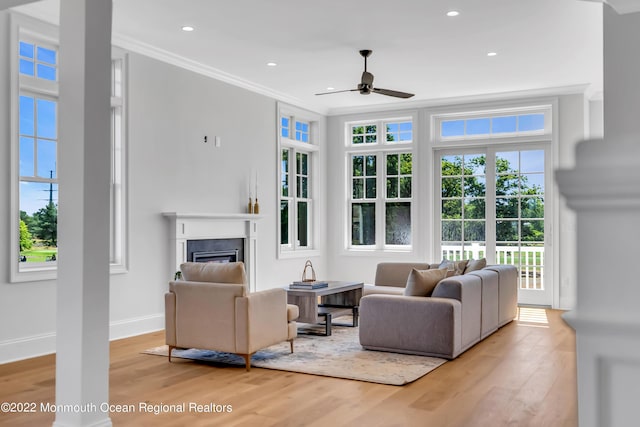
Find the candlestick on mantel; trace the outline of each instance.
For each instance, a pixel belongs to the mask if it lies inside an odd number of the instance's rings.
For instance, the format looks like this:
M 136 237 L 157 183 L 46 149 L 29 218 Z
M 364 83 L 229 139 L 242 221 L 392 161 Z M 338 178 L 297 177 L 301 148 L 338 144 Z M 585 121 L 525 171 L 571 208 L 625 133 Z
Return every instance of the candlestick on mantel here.
M 255 185 L 255 194 L 256 200 L 257 202 L 258 194 L 258 173 L 256 169 L 255 176 L 255 180 L 256 178 Z

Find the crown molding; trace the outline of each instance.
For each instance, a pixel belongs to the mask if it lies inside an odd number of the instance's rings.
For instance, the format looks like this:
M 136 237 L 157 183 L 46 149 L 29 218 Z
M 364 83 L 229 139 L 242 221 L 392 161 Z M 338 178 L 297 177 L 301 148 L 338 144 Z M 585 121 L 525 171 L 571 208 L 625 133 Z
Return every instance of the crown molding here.
M 636 0 L 581 0 L 584 1 L 595 2 L 607 4 L 611 6 L 618 14 L 626 14 L 640 12 L 640 3 Z
M 587 96 L 589 93 L 590 84 L 578 84 L 573 85 L 545 88 L 527 90 L 493 93 L 487 93 L 474 95 L 411 101 L 388 104 L 382 104 L 365 106 L 333 108 L 329 110 L 328 115 L 333 116 L 360 113 L 368 113 L 395 110 L 415 109 L 433 107 L 439 107 L 460 104 L 468 104 L 480 102 L 507 101 L 518 99 L 536 97 L 570 95 L 581 94 Z
M 38 1 L 39 0 L 3 0 L 2 4 L 0 4 L 0 10 L 3 10 L 31 3 Z
M 211 78 L 272 98 L 276 100 L 299 106 L 316 111 L 325 115 L 328 111 L 321 111 L 316 107 L 311 107 L 305 104 L 299 99 L 269 88 L 238 77 L 213 67 L 192 60 L 185 57 L 123 35 L 114 33 L 112 37 L 113 44 L 128 51 L 144 55 Z

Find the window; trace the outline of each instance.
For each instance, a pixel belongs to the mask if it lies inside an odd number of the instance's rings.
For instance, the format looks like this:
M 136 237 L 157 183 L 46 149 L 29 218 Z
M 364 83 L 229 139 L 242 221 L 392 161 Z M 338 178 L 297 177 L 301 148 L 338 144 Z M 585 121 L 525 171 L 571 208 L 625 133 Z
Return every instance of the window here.
M 488 263 L 512 264 L 518 267 L 519 273 L 518 301 L 524 304 L 551 305 L 553 296 L 553 254 L 552 237 L 548 232 L 548 225 L 554 211 L 551 181 L 554 136 L 550 131 L 554 103 L 546 106 L 530 107 L 525 106 L 503 111 L 476 111 L 465 116 L 459 113 L 437 115 L 434 123 L 442 125 L 438 129 L 448 129 L 451 133 L 483 135 L 471 144 L 461 144 L 457 139 L 435 139 L 434 164 L 436 174 L 435 231 L 440 234 L 439 245 L 433 248 L 445 259 L 486 258 Z M 516 133 L 505 139 L 492 139 L 493 133 Z
M 410 250 L 412 241 L 412 206 L 413 154 L 412 150 L 413 132 L 413 120 L 382 120 L 374 122 L 347 124 L 347 145 L 349 188 L 349 214 L 348 249 L 383 250 L 387 249 Z
M 314 251 L 318 249 L 316 233 L 317 229 L 318 188 L 317 169 L 319 151 L 318 138 L 318 117 L 305 111 L 299 110 L 292 107 L 280 105 L 278 122 L 279 126 L 278 138 L 279 144 L 279 222 L 279 257 L 296 256 L 308 256 L 310 251 Z
M 549 135 L 551 130 L 550 108 L 546 107 L 534 107 L 518 110 L 514 109 L 508 112 L 494 111 L 485 113 L 463 114 L 467 117 L 462 118 L 460 113 L 442 116 L 435 116 L 436 141 L 456 140 L 465 139 L 519 137 L 530 135 Z
M 127 268 L 127 220 L 126 153 L 126 137 L 125 84 L 126 56 L 119 50 L 112 48 L 113 55 L 112 66 L 111 105 L 111 146 L 112 150 L 111 161 L 111 184 L 110 199 L 111 203 L 110 222 L 110 263 L 112 272 L 124 272 Z
M 17 74 L 18 87 L 17 92 L 17 175 L 18 209 L 19 215 L 16 226 L 18 230 L 19 250 L 17 259 L 19 271 L 38 270 L 51 270 L 56 268 L 57 250 L 58 165 L 58 119 L 57 46 L 32 38 L 23 37 L 17 44 L 18 69 Z
M 12 69 L 12 91 L 15 101 L 12 111 L 12 190 L 15 195 L 12 207 L 12 241 L 20 243 L 11 246 L 12 259 L 16 259 L 11 268 L 11 281 L 26 281 L 54 279 L 56 275 L 58 253 L 57 248 L 58 172 L 58 147 L 65 142 L 59 139 L 58 124 L 58 95 L 59 61 L 55 28 L 42 24 L 42 37 L 32 30 L 27 30 L 20 17 L 12 16 L 12 39 L 11 44 L 16 60 Z M 111 260 L 112 272 L 126 270 L 126 185 L 125 148 L 126 136 L 124 95 L 125 55 L 114 48 L 114 59 L 112 65 L 112 85 L 111 110 L 112 130 L 111 205 Z

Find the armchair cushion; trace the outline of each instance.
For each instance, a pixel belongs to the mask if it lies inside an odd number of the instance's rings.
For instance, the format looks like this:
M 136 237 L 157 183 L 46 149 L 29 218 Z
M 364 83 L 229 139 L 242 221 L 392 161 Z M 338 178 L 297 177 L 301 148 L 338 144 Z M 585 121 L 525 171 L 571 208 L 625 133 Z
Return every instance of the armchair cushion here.
M 184 281 L 224 283 L 239 284 L 246 285 L 247 281 L 243 262 L 217 263 L 201 263 L 187 262 L 180 265 L 180 267 Z

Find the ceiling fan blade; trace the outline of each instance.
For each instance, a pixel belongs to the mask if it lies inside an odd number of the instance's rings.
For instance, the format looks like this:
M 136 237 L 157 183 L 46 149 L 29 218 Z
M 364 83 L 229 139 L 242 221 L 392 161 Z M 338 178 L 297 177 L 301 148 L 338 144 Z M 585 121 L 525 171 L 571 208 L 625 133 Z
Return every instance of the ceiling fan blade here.
M 372 91 L 383 95 L 391 96 L 401 98 L 409 98 L 414 96 L 414 94 L 403 92 L 386 89 L 378 88 L 372 88 Z
M 361 84 L 369 86 L 372 86 L 374 78 L 373 74 L 370 73 L 366 71 L 365 70 L 362 74 L 361 80 Z
M 346 92 L 357 91 L 360 89 L 346 89 L 348 90 L 330 91 L 332 92 L 317 93 L 314 95 L 323 95 L 341 93 Z

